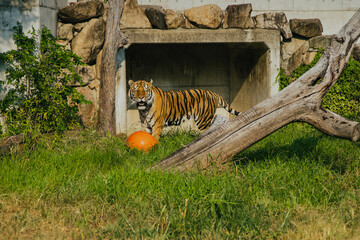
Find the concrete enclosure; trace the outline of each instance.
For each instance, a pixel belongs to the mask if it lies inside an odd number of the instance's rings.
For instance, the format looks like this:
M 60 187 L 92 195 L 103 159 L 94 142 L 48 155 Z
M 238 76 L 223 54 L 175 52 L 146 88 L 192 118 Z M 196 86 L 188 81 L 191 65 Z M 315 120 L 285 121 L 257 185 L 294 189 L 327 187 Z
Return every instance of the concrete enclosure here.
M 167 30 L 129 30 L 122 32 L 129 37 L 130 41 L 121 58 L 121 65 L 119 69 L 118 80 L 118 93 L 128 90 L 127 80 L 148 80 L 153 79 L 155 85 L 164 90 L 169 90 L 199 88 L 213 91 L 218 93 L 234 108 L 240 111 L 246 110 L 276 93 L 278 89 L 275 79 L 280 67 L 280 33 L 276 30 L 265 30 L 255 29 L 251 30 L 231 29 L 206 30 L 202 29 L 191 30 L 187 29 Z M 127 129 L 128 133 L 140 129 L 140 122 L 137 110 L 130 105 L 126 113 L 126 117 L 122 116 L 124 112 L 117 114 L 117 132 Z M 122 111 L 128 104 L 122 94 L 117 94 L 117 101 L 118 107 L 116 111 Z M 219 109 L 218 113 L 231 118 L 227 112 Z

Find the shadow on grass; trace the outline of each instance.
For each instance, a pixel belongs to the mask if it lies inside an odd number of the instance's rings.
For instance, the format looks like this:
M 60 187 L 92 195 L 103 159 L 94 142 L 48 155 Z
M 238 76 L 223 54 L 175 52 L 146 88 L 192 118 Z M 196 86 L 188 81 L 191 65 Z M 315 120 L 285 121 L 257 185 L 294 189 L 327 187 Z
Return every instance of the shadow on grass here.
M 306 136 L 299 138 L 293 135 L 293 140 L 289 139 L 288 143 L 280 143 L 272 138 L 271 136 L 262 140 L 233 158 L 233 162 L 238 165 L 247 165 L 254 162 L 262 162 L 271 161 L 275 159 L 279 159 L 283 162 L 292 162 L 297 161 L 297 162 L 306 160 L 312 162 L 320 164 L 329 169 L 337 172 L 341 174 L 345 173 L 348 169 L 354 166 L 360 167 L 360 143 L 352 143 L 351 141 L 328 136 L 319 132 L 315 132 L 314 136 Z

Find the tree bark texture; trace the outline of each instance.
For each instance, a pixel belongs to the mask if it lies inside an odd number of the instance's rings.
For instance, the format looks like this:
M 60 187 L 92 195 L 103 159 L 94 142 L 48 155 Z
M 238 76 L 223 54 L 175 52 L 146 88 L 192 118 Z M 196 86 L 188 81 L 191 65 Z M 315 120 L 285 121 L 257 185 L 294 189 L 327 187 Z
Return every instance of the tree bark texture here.
M 194 140 L 186 146 L 166 157 L 152 167 L 156 169 L 176 169 L 182 171 L 195 167 L 205 168 L 215 161 L 220 163 L 227 161 L 240 152 L 282 127 L 292 122 L 300 121 L 309 123 L 321 131 L 330 135 L 355 141 L 359 140 L 360 134 L 360 123 L 352 121 L 323 108 L 321 105 L 322 100 L 325 95 L 336 82 L 347 64 L 354 44 L 360 36 L 360 10 L 358 10 L 345 26 L 339 32 L 332 37 L 331 44 L 315 66 L 297 80 L 274 96 L 257 105 L 249 110 L 241 114 L 236 118 L 216 128 Z
M 101 79 L 99 98 L 99 110 L 98 129 L 99 133 L 115 135 L 115 95 L 116 73 L 116 55 L 119 48 L 123 45 L 125 41 L 121 35 L 120 26 L 120 21 L 123 9 L 124 0 L 109 0 L 109 12 L 107 22 L 106 24 L 105 41 L 102 54 Z

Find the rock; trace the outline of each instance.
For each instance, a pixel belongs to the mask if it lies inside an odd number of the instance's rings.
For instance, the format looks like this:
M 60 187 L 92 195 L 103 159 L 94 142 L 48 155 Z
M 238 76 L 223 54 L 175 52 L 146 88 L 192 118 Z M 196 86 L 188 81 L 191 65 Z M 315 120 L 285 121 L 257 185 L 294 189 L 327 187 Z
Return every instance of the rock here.
M 67 50 L 71 50 L 71 48 L 70 44 L 68 40 L 56 40 L 56 43 L 62 46 L 65 46 L 66 51 Z
M 360 44 L 355 44 L 353 48 L 352 55 L 355 60 L 360 61 Z
M 309 37 L 313 37 L 321 35 L 323 31 L 323 28 L 320 19 L 316 18 L 312 18 L 314 19 L 291 19 L 290 22 L 290 27 L 292 32 L 301 36 L 311 38 Z
M 165 11 L 161 8 L 160 9 L 158 8 L 149 7 L 145 9 L 145 13 L 151 24 L 153 28 L 162 29 L 166 29 L 165 15 Z
M 64 40 L 58 39 L 60 40 L 56 40 L 56 43 L 62 46 L 66 46 L 69 42 L 68 40 Z
M 306 40 L 297 38 L 293 38 L 289 41 L 281 43 L 281 56 L 283 60 L 290 58 L 299 48 L 305 44 Z
M 201 28 L 210 28 L 214 29 L 219 27 L 224 17 L 223 12 L 217 5 L 213 4 L 209 4 L 207 5 L 206 5 L 185 10 L 184 13 L 185 17 L 193 24 L 200 27 Z
M 100 81 L 96 79 L 96 80 L 92 81 L 88 86 L 82 87 L 78 87 L 77 90 L 80 93 L 84 95 L 85 99 L 92 102 L 91 104 L 80 104 L 79 106 L 79 110 L 78 114 L 84 126 L 89 127 L 95 127 L 97 123 L 97 119 L 99 106 L 98 104 L 99 96 Z
M 88 84 L 94 80 L 95 80 L 96 71 L 94 71 L 95 69 L 91 66 L 87 65 L 83 66 L 78 65 L 75 70 L 82 78 L 84 84 Z
M 292 37 L 292 33 L 288 22 L 285 13 L 281 12 L 267 12 L 269 13 L 265 13 L 257 15 L 252 18 L 254 23 L 254 27 L 256 28 L 267 29 L 279 29 L 281 32 L 282 36 L 286 39 L 291 39 Z
M 127 29 L 134 28 L 138 29 L 147 28 L 152 28 L 150 22 L 147 17 L 145 13 L 139 6 L 136 0 L 126 0 L 124 4 L 124 6 L 121 20 L 120 25 L 121 29 Z
M 151 8 L 159 10 L 163 10 L 163 9 L 161 5 L 139 5 L 139 6 L 145 13 L 146 9 Z
M 58 38 L 62 40 L 66 40 L 71 41 L 73 39 L 74 35 L 74 26 L 71 24 L 62 24 L 60 25 L 59 25 L 57 33 Z
M 317 53 L 318 52 L 313 51 L 309 52 L 309 51 L 305 53 L 303 57 L 303 64 L 308 65 L 313 61 Z
M 59 10 L 58 14 L 58 18 L 63 22 L 68 23 L 74 23 L 83 22 L 88 20 L 94 18 L 100 17 L 103 13 L 104 8 L 102 2 L 98 0 L 89 0 L 87 1 L 83 1 L 76 3 L 71 3 L 67 6 Z
M 252 28 L 254 25 L 252 18 L 251 19 L 252 5 L 250 4 L 239 4 L 237 5 L 230 5 L 226 8 L 225 13 L 223 28 L 241 28 L 245 29 Z
M 101 79 L 101 70 L 102 58 L 102 54 L 103 50 L 101 50 L 98 54 L 96 61 L 96 77 L 97 79 Z
M 310 39 L 309 38 L 309 42 L 310 48 L 317 49 L 325 49 L 329 46 L 331 41 L 332 35 L 320 35 L 322 36 L 317 36 Z
M 88 22 L 81 22 L 83 23 L 78 23 L 74 25 L 74 28 L 76 32 L 80 32 Z
M 105 37 L 105 23 L 101 17 L 97 19 L 91 19 L 85 27 L 83 28 L 81 32 L 76 35 L 72 42 L 72 49 L 77 55 L 81 57 L 84 63 L 91 64 L 96 60 L 97 55 L 101 49 L 103 45 Z
M 304 55 L 309 49 L 309 45 L 308 41 L 304 40 L 298 39 L 293 38 L 290 43 L 283 43 L 282 48 L 282 54 L 283 58 L 281 62 L 281 68 L 283 68 L 286 75 L 290 75 L 294 70 L 302 64 L 304 63 Z
M 176 12 L 170 9 L 167 9 L 165 12 L 165 21 L 168 29 L 176 29 L 180 27 L 181 25 L 185 23 L 185 20 L 183 14 L 180 12 Z
M 189 20 L 185 18 L 184 21 L 180 26 L 181 28 L 190 29 L 198 29 L 198 27 L 192 24 Z

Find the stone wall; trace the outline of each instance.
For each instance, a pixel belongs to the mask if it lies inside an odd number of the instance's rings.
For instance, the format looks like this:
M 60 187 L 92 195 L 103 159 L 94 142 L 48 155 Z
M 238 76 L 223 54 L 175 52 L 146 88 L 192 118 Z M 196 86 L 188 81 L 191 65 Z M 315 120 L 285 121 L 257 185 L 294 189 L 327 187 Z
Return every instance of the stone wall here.
M 176 0 L 138 0 L 139 4 L 161 5 L 165 9 L 172 9 L 178 11 L 183 11 L 190 8 L 204 5 L 205 4 L 217 4 L 221 9 L 225 10 L 228 5 L 237 4 L 251 3 L 253 7 L 253 14 L 255 15 L 270 11 L 279 12 L 284 12 L 289 19 L 294 18 L 319 18 L 323 24 L 324 30 L 324 34 L 332 34 L 338 32 L 339 30 L 351 17 L 360 7 L 360 0 L 205 0 L 182 0 L 184 1 Z
M 329 42 L 329 36 L 322 36 L 323 28 L 320 20 L 316 18 L 310 19 L 287 19 L 284 12 L 269 12 L 253 15 L 252 4 L 243 4 L 229 5 L 223 10 L 215 4 L 209 4 L 180 11 L 169 9 L 164 9 L 160 6 L 148 5 L 138 5 L 137 0 L 125 0 L 123 15 L 120 26 L 125 35 L 127 30 L 136 29 L 157 29 L 165 31 L 174 31 L 178 29 L 187 29 L 192 32 L 198 29 L 209 29 L 215 31 L 222 29 L 243 29 L 247 31 L 254 29 L 274 29 L 279 31 L 281 35 L 281 68 L 285 68 L 285 73 L 289 74 L 301 64 L 307 64 L 311 62 L 319 48 L 325 48 Z M 87 127 L 96 124 L 98 105 L 98 97 L 100 81 L 101 49 L 104 41 L 106 19 L 108 6 L 99 0 L 85 0 L 73 3 L 59 11 L 58 35 L 60 43 L 71 49 L 80 56 L 89 65 L 78 70 L 83 75 L 87 86 L 78 89 L 88 100 L 92 101 L 93 105 L 85 105 L 80 108 L 83 121 Z M 236 95 L 235 92 L 228 95 Z

